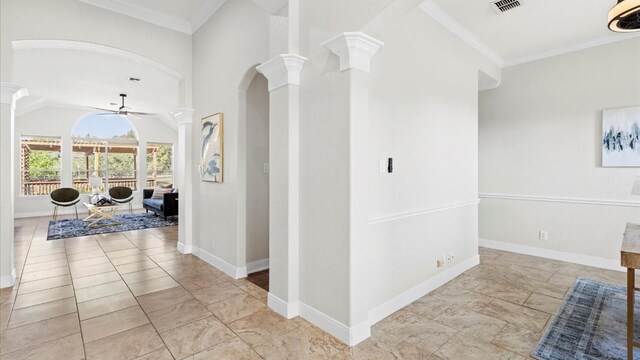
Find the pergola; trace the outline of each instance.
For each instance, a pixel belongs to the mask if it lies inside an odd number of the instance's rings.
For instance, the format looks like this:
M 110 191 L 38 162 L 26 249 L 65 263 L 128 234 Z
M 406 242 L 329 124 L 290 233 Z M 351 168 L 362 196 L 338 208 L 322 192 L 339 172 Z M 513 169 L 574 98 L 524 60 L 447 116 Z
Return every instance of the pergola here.
M 79 179 L 73 178 L 74 185 L 83 184 L 87 183 L 90 177 L 100 177 L 100 158 L 98 155 L 107 152 L 113 154 L 131 154 L 133 158 L 134 169 L 137 169 L 138 144 L 136 140 L 120 139 L 114 139 L 103 142 L 92 139 L 80 139 L 74 138 L 72 149 L 73 153 L 83 153 L 85 157 L 85 170 L 86 178 Z M 40 138 L 36 139 L 22 139 L 21 165 L 22 171 L 21 178 L 24 186 L 38 186 L 38 193 L 48 193 L 59 185 L 59 181 L 52 182 L 45 180 L 31 179 L 29 175 L 30 154 L 34 151 L 40 151 L 61 152 L 61 145 L 59 139 L 53 139 Z M 158 151 L 160 145 L 148 144 L 146 151 L 147 155 L 151 154 L 153 157 L 152 163 L 153 171 L 153 178 L 148 180 L 155 185 L 158 175 Z M 125 186 L 134 187 L 137 178 L 134 174 L 134 178 L 121 179 L 119 178 L 110 178 L 109 181 L 114 186 Z M 94 155 L 93 164 L 91 164 L 90 155 Z

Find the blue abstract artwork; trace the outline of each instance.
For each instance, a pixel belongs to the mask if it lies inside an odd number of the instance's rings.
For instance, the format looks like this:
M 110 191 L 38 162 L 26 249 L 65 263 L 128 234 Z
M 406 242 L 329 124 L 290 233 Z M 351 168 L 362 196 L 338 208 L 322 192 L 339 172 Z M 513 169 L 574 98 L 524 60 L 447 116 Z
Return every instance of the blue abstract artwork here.
M 201 126 L 201 158 L 200 169 L 202 181 L 205 181 L 221 183 L 223 180 L 223 113 L 218 113 L 202 119 Z
M 602 163 L 603 167 L 640 167 L 640 107 L 625 108 L 606 110 L 603 113 L 602 153 Z

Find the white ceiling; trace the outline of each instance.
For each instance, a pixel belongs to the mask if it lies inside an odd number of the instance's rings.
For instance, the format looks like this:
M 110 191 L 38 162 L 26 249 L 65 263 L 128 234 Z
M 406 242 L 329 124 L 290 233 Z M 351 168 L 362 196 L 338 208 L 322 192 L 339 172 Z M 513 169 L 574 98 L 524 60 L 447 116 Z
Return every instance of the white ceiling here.
M 438 19 L 438 13 L 447 17 L 445 26 L 449 27 L 458 25 L 458 31 L 467 31 L 467 36 L 479 46 L 497 55 L 497 62 L 502 61 L 503 65 L 511 65 L 534 60 L 580 49 L 638 36 L 638 34 L 622 34 L 610 32 L 607 27 L 607 14 L 617 1 L 613 0 L 522 0 L 523 6 L 499 14 L 494 11 L 489 0 L 427 0 L 421 7 Z

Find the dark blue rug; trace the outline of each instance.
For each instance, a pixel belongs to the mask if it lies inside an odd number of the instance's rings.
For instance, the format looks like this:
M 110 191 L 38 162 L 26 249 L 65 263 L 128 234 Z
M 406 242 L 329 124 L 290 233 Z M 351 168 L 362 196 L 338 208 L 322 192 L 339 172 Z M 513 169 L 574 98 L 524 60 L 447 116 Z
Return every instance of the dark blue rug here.
M 531 355 L 535 358 L 542 360 L 565 360 L 626 359 L 626 297 L 626 287 L 581 278 L 577 280 L 566 299 L 559 312 Z M 640 339 L 640 322 L 637 315 L 634 320 L 635 339 Z M 640 294 L 636 291 L 635 304 L 636 313 L 640 311 Z M 634 349 L 634 359 L 640 359 L 640 349 Z
M 141 214 L 130 214 L 116 215 L 115 217 L 122 225 L 111 225 L 95 228 L 87 228 L 88 223 L 80 219 L 69 219 L 54 221 L 50 221 L 48 231 L 47 240 L 54 240 L 75 237 L 79 237 L 100 234 L 136 230 L 163 227 L 177 225 L 177 222 L 169 220 L 165 221 L 163 217 L 145 213 Z

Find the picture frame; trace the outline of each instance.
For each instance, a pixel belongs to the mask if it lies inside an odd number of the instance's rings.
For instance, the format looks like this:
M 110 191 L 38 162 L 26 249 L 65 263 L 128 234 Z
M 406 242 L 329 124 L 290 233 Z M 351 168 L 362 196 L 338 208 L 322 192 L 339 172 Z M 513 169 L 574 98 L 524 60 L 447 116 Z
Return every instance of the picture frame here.
M 605 110 L 603 111 L 601 144 L 602 148 L 602 167 L 640 167 L 640 107 L 628 107 L 622 108 Z
M 202 118 L 201 123 L 201 151 L 200 166 L 201 180 L 207 182 L 222 183 L 224 172 L 224 114 L 221 112 Z

